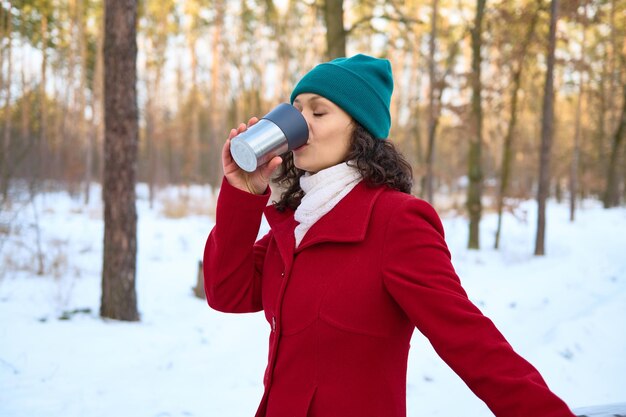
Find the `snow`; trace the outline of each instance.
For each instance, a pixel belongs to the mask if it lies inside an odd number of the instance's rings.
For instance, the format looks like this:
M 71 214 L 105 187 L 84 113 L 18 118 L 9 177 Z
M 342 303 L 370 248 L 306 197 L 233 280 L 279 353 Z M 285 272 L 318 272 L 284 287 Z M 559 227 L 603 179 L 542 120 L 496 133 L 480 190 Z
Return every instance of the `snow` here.
M 100 281 L 103 224 L 99 190 L 94 186 L 92 202 L 88 207 L 62 193 L 43 194 L 32 203 L 17 204 L 0 214 L 0 227 L 9 234 L 0 235 L 0 417 L 147 416 L 209 416 L 232 417 L 252 416 L 261 397 L 269 328 L 261 314 L 233 315 L 217 313 L 191 294 L 206 237 L 213 225 L 210 208 L 215 198 L 209 189 L 187 189 L 193 206 L 206 208 L 173 218 L 164 216 L 167 203 L 180 198 L 181 190 L 162 190 L 153 209 L 148 206 L 145 187 L 139 187 L 137 295 L 141 321 L 130 323 L 99 319 Z M 494 321 L 516 350 L 538 368 L 550 387 L 573 408 L 626 402 L 626 255 L 626 208 L 603 210 L 597 202 L 585 201 L 571 224 L 567 207 L 553 202 L 548 205 L 547 257 L 533 257 L 536 205 L 532 201 L 520 203 L 516 215 L 505 216 L 501 250 L 491 250 L 497 218 L 492 214 L 485 215 L 481 224 L 481 251 L 466 250 L 467 220 L 455 215 L 443 219 L 454 264 L 471 299 Z M 407 396 L 408 416 L 448 416 L 485 417 L 493 414 L 436 355 L 424 337 L 415 332 L 409 362 Z M 45 274 L 37 276 L 37 223 Z

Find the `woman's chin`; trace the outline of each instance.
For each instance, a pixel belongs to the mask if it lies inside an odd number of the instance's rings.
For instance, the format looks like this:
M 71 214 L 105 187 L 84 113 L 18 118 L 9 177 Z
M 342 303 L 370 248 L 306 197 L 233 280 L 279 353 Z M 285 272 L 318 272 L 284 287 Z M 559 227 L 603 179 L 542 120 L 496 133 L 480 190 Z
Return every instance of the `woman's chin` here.
M 311 172 L 313 167 L 310 163 L 306 163 L 306 160 L 299 159 L 294 157 L 294 166 L 298 169 L 303 170 L 309 172 Z
M 294 159 L 294 165 L 297 169 L 301 170 L 308 171 L 305 164 L 300 164 L 302 163 L 296 162 Z

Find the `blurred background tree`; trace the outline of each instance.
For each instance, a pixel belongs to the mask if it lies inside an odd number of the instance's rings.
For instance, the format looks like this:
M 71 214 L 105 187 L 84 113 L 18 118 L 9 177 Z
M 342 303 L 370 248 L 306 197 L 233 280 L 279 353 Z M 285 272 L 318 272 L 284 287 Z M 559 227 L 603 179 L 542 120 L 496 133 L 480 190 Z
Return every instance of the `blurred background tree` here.
M 138 181 L 148 184 L 151 200 L 162 186 L 204 184 L 217 188 L 221 180 L 220 148 L 230 128 L 255 116 L 261 116 L 279 102 L 287 101 L 294 82 L 317 63 L 344 54 L 365 53 L 390 59 L 394 68 L 395 88 L 392 104 L 393 123 L 390 137 L 414 166 L 415 180 L 414 193 L 432 202 L 440 211 L 452 210 L 474 218 L 473 234 L 477 234 L 481 212 L 514 213 L 518 200 L 535 198 L 539 189 L 542 110 L 550 23 L 550 0 L 491 0 L 487 2 L 464 0 L 193 0 L 141 1 L 137 27 L 139 131 Z M 61 188 L 88 203 L 90 184 L 103 181 L 103 0 L 15 0 L 0 2 L 0 109 L 0 198 L 10 202 L 12 189 L 27 187 L 38 192 Z M 555 31 L 554 90 L 554 122 L 550 169 L 545 184 L 547 198 L 569 198 L 572 219 L 579 199 L 594 198 L 610 207 L 624 203 L 626 177 L 624 136 L 626 132 L 626 0 L 560 0 Z M 501 224 L 497 236 L 507 231 Z

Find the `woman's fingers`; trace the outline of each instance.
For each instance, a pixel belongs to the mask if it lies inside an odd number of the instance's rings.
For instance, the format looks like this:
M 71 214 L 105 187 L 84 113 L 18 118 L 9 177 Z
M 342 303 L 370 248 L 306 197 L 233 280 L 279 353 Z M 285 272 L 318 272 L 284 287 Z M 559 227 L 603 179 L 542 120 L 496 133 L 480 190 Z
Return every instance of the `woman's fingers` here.
M 222 149 L 222 162 L 225 167 L 228 163 L 232 162 L 232 157 L 230 153 L 230 142 L 231 138 L 229 137 L 225 142 Z
M 258 122 L 260 120 L 256 117 L 251 117 L 247 125 L 244 123 L 240 123 L 240 125 L 236 128 L 231 129 L 228 139 L 231 139 L 245 131 L 250 127 Z
M 282 158 L 278 156 L 274 157 L 266 164 L 260 167 L 253 173 L 244 172 L 235 162 L 230 152 L 230 144 L 232 139 L 260 121 L 256 116 L 249 119 L 247 126 L 243 122 L 236 128 L 231 129 L 229 135 L 222 148 L 222 161 L 224 174 L 229 182 L 238 188 L 257 194 L 264 192 L 273 173 L 282 162 Z
M 258 122 L 260 120 L 256 117 L 251 117 L 253 118 L 250 118 L 247 126 L 248 128 L 252 126 Z
M 228 172 L 233 171 L 232 168 L 234 161 L 230 152 L 230 141 L 239 134 L 247 129 L 247 126 L 242 122 L 237 128 L 233 128 L 230 132 L 228 137 L 222 149 L 222 158 L 223 170 L 225 174 Z

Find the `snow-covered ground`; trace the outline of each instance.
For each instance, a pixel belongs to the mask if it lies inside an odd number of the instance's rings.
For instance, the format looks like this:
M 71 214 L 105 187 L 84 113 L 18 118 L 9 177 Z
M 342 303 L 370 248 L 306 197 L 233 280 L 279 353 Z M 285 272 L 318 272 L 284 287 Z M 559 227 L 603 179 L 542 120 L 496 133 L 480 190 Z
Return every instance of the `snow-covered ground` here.
M 145 189 L 140 187 L 137 291 L 141 322 L 127 323 L 104 320 L 98 317 L 103 224 L 97 188 L 89 208 L 59 192 L 43 195 L 32 204 L 17 205 L 0 215 L 3 236 L 0 240 L 0 417 L 194 416 L 243 417 L 253 415 L 262 393 L 262 377 L 266 360 L 268 327 L 261 314 L 233 315 L 217 313 L 191 294 L 205 239 L 213 224 L 210 209 L 214 201 L 209 190 L 191 189 L 190 209 L 178 204 L 180 189 L 163 192 L 153 209 L 148 208 Z M 444 223 L 455 266 L 471 299 L 493 320 L 515 348 L 541 371 L 551 388 L 573 407 L 626 402 L 626 208 L 603 210 L 597 203 L 587 200 L 579 210 L 576 222 L 570 224 L 566 205 L 548 205 L 547 257 L 533 257 L 536 203 L 521 203 L 515 216 L 505 216 L 501 251 L 491 249 L 496 221 L 495 215 L 485 215 L 481 224 L 481 251 L 466 251 L 467 221 L 460 217 L 444 217 Z M 412 344 L 408 376 L 408 416 L 452 416 L 483 417 L 492 415 L 486 407 L 436 355 L 426 340 L 416 332 Z M 44 276 L 36 275 L 39 259 L 43 261 Z M 163 212 L 178 213 L 179 218 L 165 217 Z

